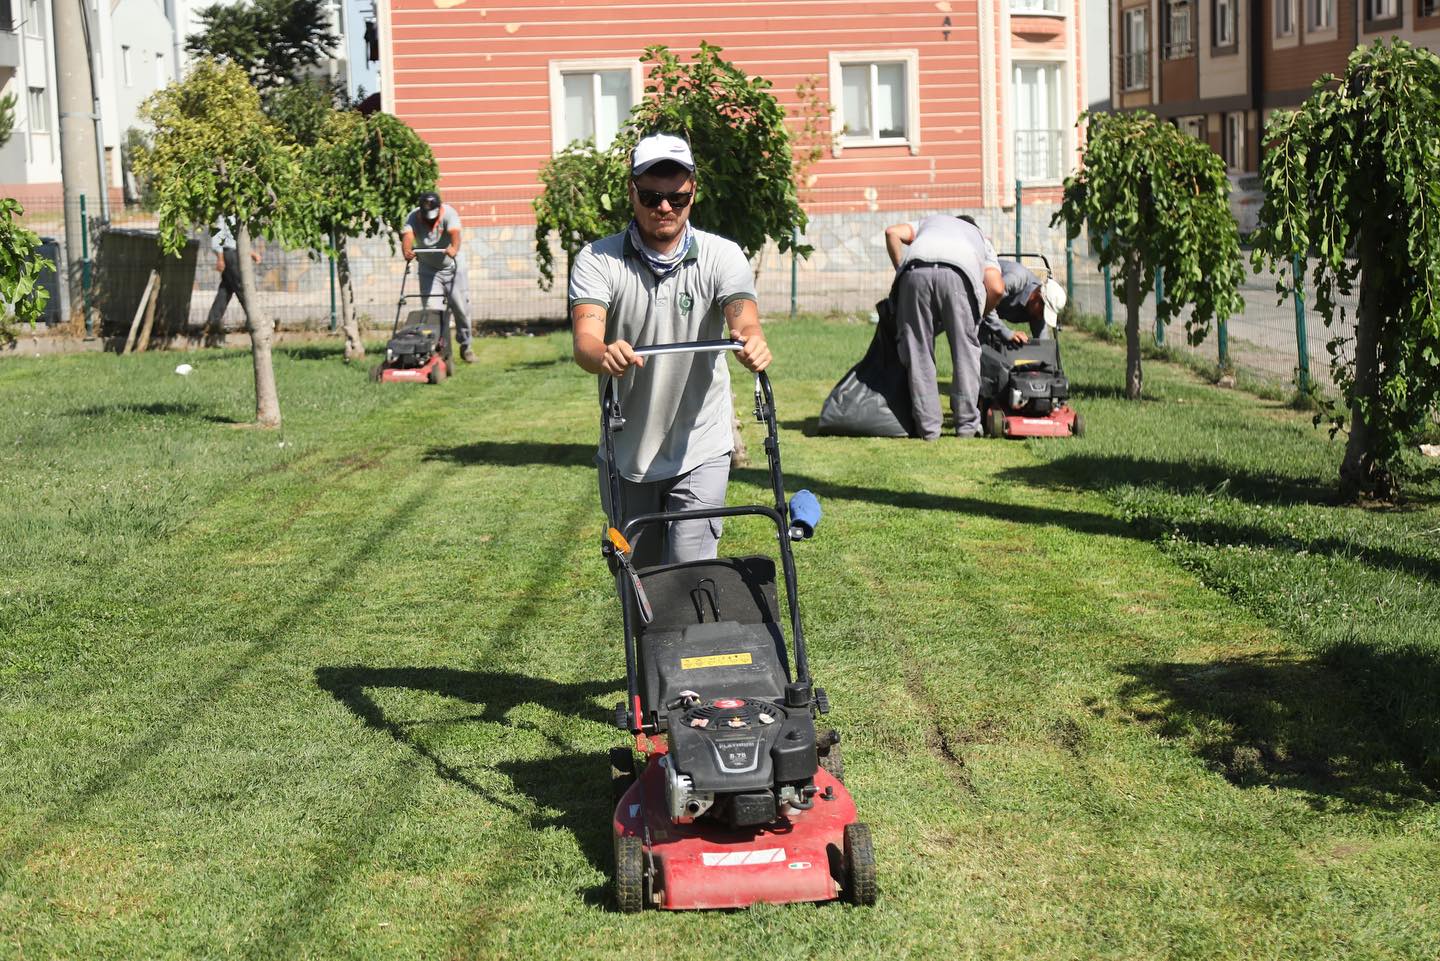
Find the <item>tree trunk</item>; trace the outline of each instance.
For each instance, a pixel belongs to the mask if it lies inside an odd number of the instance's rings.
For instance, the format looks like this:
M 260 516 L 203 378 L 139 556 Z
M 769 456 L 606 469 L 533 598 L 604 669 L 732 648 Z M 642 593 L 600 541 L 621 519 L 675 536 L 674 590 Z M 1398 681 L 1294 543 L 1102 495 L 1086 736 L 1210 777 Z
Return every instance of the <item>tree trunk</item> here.
M 277 428 L 282 424 L 272 360 L 273 322 L 266 312 L 260 308 L 256 292 L 254 265 L 251 259 L 251 239 L 247 225 L 241 222 L 235 232 L 238 263 L 241 281 L 241 301 L 251 339 L 256 393 L 256 425 L 269 428 Z
M 336 265 L 338 279 L 342 328 L 345 339 L 344 359 L 348 362 L 361 359 L 366 355 L 354 312 L 353 293 L 350 268 L 348 260 L 348 246 L 345 237 L 336 237 L 335 246 L 337 250 Z
M 1388 498 L 1395 490 L 1392 476 L 1387 468 L 1382 436 L 1364 417 L 1359 401 L 1363 398 L 1378 404 L 1379 372 L 1379 329 L 1383 319 L 1382 271 L 1380 245 L 1374 242 L 1378 225 L 1374 216 L 1366 216 L 1358 245 L 1361 274 L 1355 341 L 1353 398 L 1350 407 L 1349 434 L 1340 472 L 1341 496 L 1352 500 L 1361 497 Z
M 1141 299 L 1141 266 L 1137 255 L 1132 254 L 1126 261 L 1125 272 L 1126 336 L 1127 357 L 1126 362 L 1126 397 L 1131 400 L 1141 400 L 1143 382 L 1139 329 Z

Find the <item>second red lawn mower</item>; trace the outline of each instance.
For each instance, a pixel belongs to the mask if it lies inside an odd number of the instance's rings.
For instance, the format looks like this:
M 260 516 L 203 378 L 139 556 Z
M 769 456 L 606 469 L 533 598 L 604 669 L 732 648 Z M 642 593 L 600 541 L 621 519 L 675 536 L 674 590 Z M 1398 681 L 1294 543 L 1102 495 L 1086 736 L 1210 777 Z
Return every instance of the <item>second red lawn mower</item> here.
M 821 515 L 818 501 L 806 490 L 785 502 L 773 396 L 766 374 L 755 375 L 755 414 L 767 429 L 766 448 L 774 504 L 639 514 L 619 528 L 614 517 L 601 546 L 613 570 L 622 604 L 628 699 L 616 707 L 616 724 L 634 737 L 633 745 L 611 750 L 611 767 L 616 803 L 612 823 L 616 898 L 619 910 L 739 908 L 756 903 L 821 902 L 840 898 L 865 906 L 876 899 L 876 868 L 869 828 L 858 820 L 854 802 L 845 788 L 838 732 L 817 729 L 817 719 L 829 711 L 826 695 L 811 679 L 800 618 L 791 541 L 810 537 Z M 784 618 L 776 600 L 776 561 L 764 554 L 636 568 L 629 544 L 670 521 L 759 517 L 775 526 L 786 603 Z M 614 436 L 625 424 L 612 381 L 602 395 L 602 435 L 611 505 L 623 505 L 620 478 L 614 467 Z M 636 353 L 663 363 L 663 355 L 738 350 L 735 341 L 705 341 L 636 348 Z M 787 653 L 787 625 L 794 667 Z
M 1023 345 L 1015 346 L 982 331 L 979 400 L 983 432 L 990 437 L 1063 437 L 1084 435 L 1085 419 L 1068 405 L 1069 383 L 1061 366 L 1057 324 L 1047 325 L 1044 338 L 1033 338 Z M 1043 262 L 1048 280 L 1050 273 L 1049 260 L 1040 254 L 1019 254 L 1019 258 L 1037 258 Z
M 401 321 L 407 302 L 419 301 L 423 304 L 427 295 L 405 293 L 412 265 L 423 257 L 442 262 L 449 257 L 443 250 L 416 249 L 416 261 L 406 262 L 391 335 L 386 346 L 385 359 L 370 370 L 371 379 L 377 382 L 404 382 L 438 384 L 453 373 L 450 340 L 450 315 L 448 291 L 442 290 L 439 294 L 431 293 L 429 297 L 440 297 L 444 303 L 441 309 L 423 308 L 409 311 L 402 326 Z

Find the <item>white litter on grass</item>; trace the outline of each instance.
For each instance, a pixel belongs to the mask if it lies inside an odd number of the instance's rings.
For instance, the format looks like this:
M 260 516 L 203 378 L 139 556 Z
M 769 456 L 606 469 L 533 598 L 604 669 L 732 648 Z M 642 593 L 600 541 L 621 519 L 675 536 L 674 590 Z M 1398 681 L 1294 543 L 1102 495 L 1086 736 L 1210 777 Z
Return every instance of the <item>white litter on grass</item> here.
M 281 441 L 277 443 L 277 447 L 282 448 L 287 448 L 289 442 Z
M 1420 452 L 1425 456 L 1430 457 L 1440 457 L 1440 444 L 1421 444 L 1419 447 Z
M 175 367 L 175 373 L 182 376 L 187 376 L 192 373 L 194 369 L 192 365 L 183 363 Z

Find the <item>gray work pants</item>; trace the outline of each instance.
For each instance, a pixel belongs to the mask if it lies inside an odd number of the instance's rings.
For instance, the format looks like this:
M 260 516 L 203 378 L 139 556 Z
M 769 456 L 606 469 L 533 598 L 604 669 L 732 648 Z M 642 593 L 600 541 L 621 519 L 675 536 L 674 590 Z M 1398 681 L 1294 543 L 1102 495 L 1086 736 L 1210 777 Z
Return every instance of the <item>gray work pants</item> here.
M 205 341 L 207 346 L 222 345 L 225 336 L 224 317 L 232 297 L 240 301 L 243 308 L 243 299 L 241 279 L 239 274 L 237 253 L 234 249 L 226 248 L 222 251 L 225 266 L 220 275 L 220 280 L 205 323 Z
M 955 269 L 943 265 L 912 267 L 900 275 L 894 289 L 899 358 L 907 369 L 916 427 L 923 438 L 932 439 L 940 436 L 943 421 L 939 405 L 934 353 L 936 335 L 943 330 L 949 342 L 954 370 L 950 393 L 951 409 L 957 434 L 966 435 L 980 433 L 981 421 L 978 406 L 980 362 L 978 311 L 975 297 L 964 274 Z
M 471 332 L 469 309 L 468 287 L 464 270 L 451 262 L 441 269 L 435 269 L 420 262 L 418 272 L 419 287 L 422 298 L 422 306 L 426 309 L 441 309 L 445 303 L 440 299 L 447 294 L 451 311 L 451 322 L 462 350 L 471 344 Z M 441 292 L 432 292 L 438 284 Z
M 642 514 L 724 506 L 731 457 L 727 454 L 702 463 L 685 474 L 663 480 L 639 483 L 621 479 L 623 511 L 620 518 L 620 528 L 631 518 Z M 716 558 L 723 525 L 720 518 L 671 522 L 664 525 L 650 525 L 640 530 L 632 541 L 633 563 L 640 567 Z M 598 473 L 602 507 L 607 517 L 613 518 L 606 473 L 602 462 Z

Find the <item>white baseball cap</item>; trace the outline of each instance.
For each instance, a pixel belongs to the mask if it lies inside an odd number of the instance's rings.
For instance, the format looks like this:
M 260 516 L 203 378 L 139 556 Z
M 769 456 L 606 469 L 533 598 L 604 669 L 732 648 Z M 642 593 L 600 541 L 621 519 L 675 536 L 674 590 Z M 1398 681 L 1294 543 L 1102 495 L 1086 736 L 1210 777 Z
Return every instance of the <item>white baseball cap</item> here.
M 1047 279 L 1041 289 L 1042 298 L 1044 305 L 1044 318 L 1046 326 L 1053 327 L 1058 327 L 1058 316 L 1067 304 L 1067 296 L 1063 287 L 1052 279 Z
M 674 161 L 693 173 L 695 166 L 689 145 L 682 138 L 669 134 L 654 134 L 640 140 L 632 152 L 632 177 L 639 176 L 651 167 L 663 161 Z

